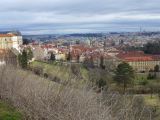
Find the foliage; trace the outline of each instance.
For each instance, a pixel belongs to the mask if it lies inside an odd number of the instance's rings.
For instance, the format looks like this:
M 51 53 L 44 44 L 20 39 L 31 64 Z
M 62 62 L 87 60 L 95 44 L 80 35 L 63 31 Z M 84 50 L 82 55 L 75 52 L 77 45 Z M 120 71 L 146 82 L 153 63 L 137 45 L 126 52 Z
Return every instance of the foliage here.
M 101 69 L 105 69 L 104 63 L 104 59 L 102 55 L 100 58 L 100 67 Z
M 155 83 L 151 83 L 147 86 L 151 89 L 150 90 L 151 99 L 154 93 L 158 93 L 160 89 L 160 84 Z
M 71 61 L 71 54 L 70 51 L 66 57 L 68 57 L 66 59 L 68 60 L 66 61 Z
M 55 77 L 59 79 L 63 83 L 69 82 L 73 77 L 75 81 L 76 80 L 76 78 L 78 82 L 79 80 L 79 86 L 83 85 L 86 81 L 88 78 L 88 70 L 81 65 L 79 64 L 64 63 L 57 61 L 51 62 L 47 62 L 35 61 L 30 64 L 30 67 L 34 72 L 38 73 L 36 72 L 40 73 L 40 76 L 44 76 L 44 73 L 47 73 L 48 77 L 48 79 L 52 79 L 51 80 L 55 79 Z M 40 69 L 37 69 L 38 68 Z
M 102 77 L 101 79 L 96 82 L 97 86 L 100 88 L 102 88 L 107 85 L 106 79 L 105 81 Z
M 50 59 L 51 61 L 55 61 L 56 57 L 55 59 L 55 53 L 54 55 L 51 51 Z
M 80 44 L 80 40 L 76 40 L 76 43 L 77 45 Z
M 154 72 L 159 72 L 160 68 L 159 69 L 159 65 L 156 65 L 154 68 Z
M 114 79 L 118 84 L 123 84 L 124 89 L 124 93 L 127 86 L 127 84 L 132 84 L 133 83 L 134 73 L 133 69 L 128 63 L 122 62 L 124 63 L 119 64 L 116 69 Z
M 27 57 L 28 60 L 32 60 L 33 56 L 33 53 L 31 49 L 32 48 L 28 48 L 27 51 L 27 55 L 28 59 Z
M 1 101 L 0 102 L 0 120 L 22 120 L 22 115 L 17 111 L 13 108 L 11 107 L 7 104 Z
M 40 76 L 41 75 L 43 74 L 43 68 L 39 66 L 35 66 L 37 67 L 32 68 L 32 70 L 35 74 Z
M 112 78 L 111 74 L 107 71 L 100 68 L 93 68 L 95 69 L 90 68 L 88 71 L 88 79 L 87 79 L 89 83 L 89 86 L 99 88 L 109 87 L 110 81 L 111 83 Z
M 94 68 L 95 66 L 94 65 L 94 61 L 92 55 L 90 59 L 88 58 L 85 59 L 83 63 L 84 67 L 87 68 Z
M 32 48 L 27 48 L 29 49 L 24 49 L 21 54 L 18 55 L 18 61 L 20 66 L 24 69 L 26 69 L 28 66 L 28 62 L 30 59 L 31 61 L 33 57 L 33 53 L 31 49 Z
M 147 77 L 148 80 L 151 80 L 156 78 L 156 73 L 151 70 L 150 70 Z
M 143 49 L 143 51 L 147 54 L 160 54 L 160 41 L 155 41 L 157 42 L 151 42 L 153 43 L 150 42 L 145 45 Z
M 143 79 L 139 81 L 139 85 L 147 85 L 148 83 L 147 79 L 144 79 L 143 77 Z
M 142 51 L 143 49 L 143 47 L 130 46 L 127 46 L 122 49 L 125 51 Z
M 80 55 L 77 55 L 77 61 L 79 64 L 80 60 Z
M 131 95 L 122 95 L 108 91 L 107 92 L 103 91 L 102 94 L 95 94 L 94 90 L 83 87 L 82 89 L 76 89 L 72 86 L 68 85 L 64 86 L 65 85 L 58 84 L 43 78 L 37 76 L 22 70 L 10 67 L 6 68 L 0 68 L 1 79 L 0 80 L 0 94 L 2 99 L 10 102 L 14 106 L 19 108 L 23 113 L 25 120 L 75 120 L 73 119 L 80 120 L 152 120 L 152 113 L 149 108 L 144 105 L 143 100 L 136 97 L 133 98 Z
M 23 45 L 28 45 L 29 44 L 29 40 L 27 39 L 23 39 Z
M 23 50 L 22 54 L 19 54 L 18 57 L 19 65 L 24 69 L 26 69 L 28 66 L 28 56 L 26 50 Z
M 76 65 L 77 64 L 72 64 L 71 67 L 71 71 L 74 75 L 79 76 L 80 76 L 80 66 Z

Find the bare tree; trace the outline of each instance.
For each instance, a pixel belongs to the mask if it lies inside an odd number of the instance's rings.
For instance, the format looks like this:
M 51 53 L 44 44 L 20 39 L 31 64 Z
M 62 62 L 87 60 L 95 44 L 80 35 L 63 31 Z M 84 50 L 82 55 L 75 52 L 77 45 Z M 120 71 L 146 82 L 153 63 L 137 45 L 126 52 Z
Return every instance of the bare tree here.
M 9 67 L 0 67 L 0 95 L 2 100 L 6 101 L 21 111 L 24 115 L 24 120 L 151 120 L 151 116 L 149 109 L 139 102 L 138 104 L 134 98 L 130 98 L 128 95 L 124 96 L 117 94 L 109 92 L 110 91 L 101 94 L 97 94 L 91 90 L 87 90 L 85 87 L 82 89 L 76 89 L 67 85 L 67 86 L 62 85 L 48 80 L 35 75 L 30 72 L 24 71 L 17 68 Z M 138 105 L 134 104 L 135 101 Z M 142 105 L 138 108 L 136 107 Z

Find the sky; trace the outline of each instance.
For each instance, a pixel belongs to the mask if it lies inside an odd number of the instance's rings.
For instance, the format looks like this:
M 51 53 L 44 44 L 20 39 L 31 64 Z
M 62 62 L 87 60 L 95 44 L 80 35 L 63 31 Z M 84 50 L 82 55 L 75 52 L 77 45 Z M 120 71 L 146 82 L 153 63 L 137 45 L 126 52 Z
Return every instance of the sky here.
M 140 31 L 140 27 L 146 31 L 160 31 L 160 0 L 0 0 L 0 31 L 13 30 L 20 30 L 24 34 L 55 34 L 78 33 L 96 33 L 117 32 L 129 32 Z

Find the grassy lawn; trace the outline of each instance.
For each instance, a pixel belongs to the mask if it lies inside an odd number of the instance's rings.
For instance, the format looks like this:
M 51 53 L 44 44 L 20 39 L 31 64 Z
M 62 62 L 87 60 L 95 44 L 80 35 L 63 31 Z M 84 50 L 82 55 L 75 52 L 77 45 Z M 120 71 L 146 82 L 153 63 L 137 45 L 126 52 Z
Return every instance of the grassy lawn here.
M 49 64 L 47 63 L 37 61 L 33 61 L 35 62 L 32 62 L 30 66 L 33 68 L 38 67 L 42 68 L 43 69 L 43 73 L 47 73 L 47 74 L 55 76 L 59 78 L 64 81 L 70 80 L 71 79 L 70 77 L 75 75 L 72 74 L 74 73 L 72 73 L 70 68 L 69 65 L 61 65 L 61 63 L 59 62 L 54 62 Z M 81 81 L 78 81 L 83 84 L 83 82 L 85 82 L 88 78 L 88 72 L 85 68 L 80 65 L 79 66 L 80 73 L 82 77 Z
M 34 67 L 39 67 L 43 68 L 43 71 L 44 73 L 53 74 L 60 78 L 61 79 L 66 79 L 70 76 L 69 75 L 66 71 L 67 71 L 67 67 L 58 65 L 55 63 L 49 64 L 42 62 L 35 61 L 33 62 L 32 62 L 31 66 Z
M 151 98 L 151 95 L 143 95 L 145 101 L 147 105 L 155 107 L 154 106 L 160 107 L 160 100 L 158 96 L 159 95 L 153 95 Z
M 150 79 L 149 80 L 147 79 L 148 73 L 136 73 L 134 82 L 136 86 L 137 85 L 141 85 L 146 84 L 144 85 L 151 84 L 159 84 L 160 82 L 160 78 Z
M 22 120 L 22 115 L 17 111 L 16 110 L 5 103 L 1 101 L 0 102 L 0 120 Z
M 152 107 L 155 111 L 154 120 L 160 120 L 160 100 L 158 96 L 159 95 L 153 95 L 151 98 L 151 95 L 143 95 L 145 102 L 146 105 Z
M 147 80 L 148 82 L 147 77 L 147 73 L 137 73 L 136 72 L 135 77 L 134 83 L 137 85 L 141 84 L 141 82 L 143 82 Z

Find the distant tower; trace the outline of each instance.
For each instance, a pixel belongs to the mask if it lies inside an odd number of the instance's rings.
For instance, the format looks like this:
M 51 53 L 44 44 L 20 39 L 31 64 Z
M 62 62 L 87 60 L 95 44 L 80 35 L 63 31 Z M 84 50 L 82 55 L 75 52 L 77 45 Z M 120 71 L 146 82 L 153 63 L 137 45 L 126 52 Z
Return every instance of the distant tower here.
M 140 25 L 140 33 L 142 33 L 142 27 Z
M 105 35 L 104 39 L 103 43 L 104 41 L 103 45 L 104 44 L 103 46 L 104 52 L 106 48 L 106 43 L 107 37 Z
M 92 44 L 92 40 L 93 39 L 89 38 L 89 43 L 90 47 L 94 46 Z

